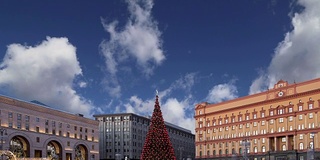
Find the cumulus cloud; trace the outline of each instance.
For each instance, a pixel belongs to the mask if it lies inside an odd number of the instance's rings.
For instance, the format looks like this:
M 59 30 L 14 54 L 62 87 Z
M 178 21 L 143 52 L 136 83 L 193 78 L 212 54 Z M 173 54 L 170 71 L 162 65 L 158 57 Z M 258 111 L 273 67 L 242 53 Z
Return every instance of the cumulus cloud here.
M 196 73 L 190 73 L 181 77 L 170 85 L 168 88 L 163 90 L 159 92 L 159 98 L 161 109 L 163 114 L 164 120 L 171 123 L 188 129 L 194 132 L 195 126 L 194 127 L 195 122 L 194 121 L 193 114 L 189 114 L 190 110 L 192 111 L 195 103 L 191 94 L 185 97 L 181 101 L 176 98 L 170 97 L 170 94 L 175 90 L 181 90 L 188 93 L 191 88 L 194 84 L 195 78 Z M 141 115 L 147 116 L 151 116 L 154 108 L 155 100 L 155 96 L 150 99 L 143 100 L 137 96 L 131 96 L 128 103 L 124 104 L 126 113 L 135 113 Z
M 110 39 L 102 41 L 100 45 L 101 52 L 105 58 L 106 68 L 109 74 L 106 80 L 107 90 L 114 93 L 110 95 L 120 96 L 121 89 L 117 75 L 119 71 L 119 66 L 125 65 L 129 61 L 134 60 L 136 65 L 141 72 L 143 74 L 147 77 L 153 74 L 153 70 L 165 60 L 165 56 L 162 50 L 162 43 L 160 37 L 162 33 L 158 30 L 157 23 L 153 19 L 151 15 L 151 10 L 153 6 L 153 1 L 149 0 L 127 0 L 130 16 L 125 26 L 121 29 L 117 30 L 118 22 L 116 21 L 109 23 L 104 19 L 102 19 L 102 23 L 104 28 L 110 35 Z
M 35 46 L 29 46 L 18 44 L 12 44 L 8 46 L 5 56 L 0 65 L 0 85 L 1 89 L 11 93 L 15 96 L 27 100 L 38 100 L 50 106 L 63 110 L 75 113 L 81 113 L 88 116 L 93 108 L 93 106 L 90 101 L 78 95 L 72 87 L 76 77 L 83 74 L 76 56 L 76 48 L 71 44 L 69 42 L 67 38 L 55 38 L 47 37 L 47 39 Z
M 188 115 L 187 111 L 190 106 L 194 106 L 194 104 L 191 97 L 187 97 L 187 98 L 180 101 L 176 98 L 172 98 L 162 99 L 160 95 L 160 104 L 163 116 L 165 121 L 188 129 L 194 132 L 195 127 L 194 126 L 195 122 L 193 117 Z M 125 104 L 127 114 L 128 113 L 135 113 L 141 115 L 147 116 L 151 116 L 154 108 L 155 101 L 154 97 L 153 99 L 143 100 L 140 98 L 136 96 L 132 96 L 127 104 Z
M 293 14 L 291 22 L 293 27 L 292 31 L 286 33 L 283 41 L 279 43 L 275 50 L 272 60 L 265 72 L 260 74 L 258 78 L 255 79 L 250 87 L 250 94 L 258 93 L 267 89 L 268 88 L 272 88 L 275 83 L 281 79 L 291 82 L 299 82 L 315 78 L 320 77 L 320 44 L 319 46 L 320 38 L 320 1 L 316 0 L 300 0 L 296 3 L 304 8 L 301 12 L 297 12 Z
M 209 92 L 206 98 L 206 101 L 210 103 L 218 103 L 224 101 L 233 99 L 238 97 L 237 94 L 238 93 L 237 88 L 233 83 L 234 82 L 230 82 L 230 83 L 219 84 L 214 86 L 213 87 Z

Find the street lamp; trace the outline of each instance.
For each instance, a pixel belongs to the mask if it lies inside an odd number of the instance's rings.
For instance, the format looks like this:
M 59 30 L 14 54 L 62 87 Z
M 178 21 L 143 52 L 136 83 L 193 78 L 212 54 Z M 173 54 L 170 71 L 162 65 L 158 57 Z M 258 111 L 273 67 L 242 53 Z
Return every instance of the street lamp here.
M 249 147 L 250 147 L 250 142 L 248 138 L 244 138 L 241 144 L 244 148 L 243 155 L 244 160 L 247 160 L 248 159 L 248 155 L 247 155 Z
M 4 128 L 0 128 L 1 144 L 1 152 L 3 149 L 4 140 L 3 139 L 4 135 L 7 135 L 7 130 Z M 1 155 L 1 159 L 3 159 L 3 155 Z
M 7 130 L 4 128 L 0 128 L 1 144 L 1 148 L 0 149 L 3 150 L 3 147 L 4 141 L 3 137 L 7 135 Z
M 315 149 L 314 138 L 316 133 L 314 132 L 309 133 L 311 134 L 312 142 L 312 158 L 311 156 L 312 160 L 313 160 L 315 155 Z
M 182 160 L 182 152 L 184 148 L 180 146 L 178 147 L 179 153 L 179 160 Z

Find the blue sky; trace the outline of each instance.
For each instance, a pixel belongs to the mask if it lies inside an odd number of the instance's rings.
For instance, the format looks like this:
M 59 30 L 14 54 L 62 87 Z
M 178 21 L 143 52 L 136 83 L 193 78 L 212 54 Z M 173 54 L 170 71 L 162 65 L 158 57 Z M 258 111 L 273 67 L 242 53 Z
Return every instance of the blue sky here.
M 159 90 L 160 102 L 165 120 L 189 129 L 194 130 L 194 105 L 204 101 L 215 103 L 260 92 L 265 90 L 282 78 L 290 83 L 299 82 L 320 77 L 320 10 L 320 0 L 260 0 L 246 1 L 217 0 L 213 1 L 207 0 L 200 1 L 190 0 L 121 1 L 117 0 L 99 1 L 1 1 L 0 10 L 0 94 L 28 101 L 37 100 L 54 108 L 73 113 L 81 113 L 91 118 L 93 114 L 132 112 L 142 115 L 150 115 L 153 109 L 156 90 Z

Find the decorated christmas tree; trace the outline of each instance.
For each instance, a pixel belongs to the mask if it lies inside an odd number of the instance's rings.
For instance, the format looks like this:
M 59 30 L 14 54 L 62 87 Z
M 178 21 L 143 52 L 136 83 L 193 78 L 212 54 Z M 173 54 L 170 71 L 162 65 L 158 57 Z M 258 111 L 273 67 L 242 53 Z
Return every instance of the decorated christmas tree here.
M 165 126 L 164 121 L 160 107 L 158 99 L 158 95 L 156 95 L 154 110 L 152 115 L 151 122 L 147 135 L 142 152 L 141 156 L 141 160 L 151 160 L 149 159 L 156 160 L 176 160 L 176 158 L 174 154 L 174 150 L 171 143 L 167 130 Z

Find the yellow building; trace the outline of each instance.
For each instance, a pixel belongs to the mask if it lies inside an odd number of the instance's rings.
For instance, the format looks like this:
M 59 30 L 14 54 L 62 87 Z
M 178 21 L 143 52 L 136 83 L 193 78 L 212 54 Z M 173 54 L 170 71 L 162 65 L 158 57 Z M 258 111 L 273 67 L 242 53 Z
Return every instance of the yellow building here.
M 202 103 L 195 105 L 195 121 L 196 155 L 196 159 L 238 159 L 275 160 L 292 159 L 307 160 L 320 158 L 320 112 L 320 78 L 300 83 L 288 84 L 288 82 L 281 80 L 271 89 L 264 92 L 243 97 L 215 104 Z

